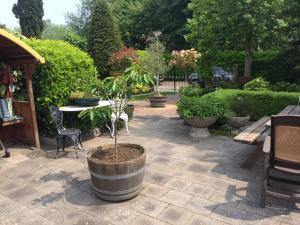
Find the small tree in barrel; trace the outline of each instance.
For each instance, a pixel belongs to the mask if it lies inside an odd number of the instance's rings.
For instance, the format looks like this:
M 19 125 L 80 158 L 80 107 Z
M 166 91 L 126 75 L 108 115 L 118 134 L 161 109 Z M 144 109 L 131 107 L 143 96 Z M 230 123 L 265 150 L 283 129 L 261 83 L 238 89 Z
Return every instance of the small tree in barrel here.
M 115 148 L 114 156 L 117 158 L 118 152 L 118 142 L 117 131 L 116 125 L 125 109 L 128 103 L 128 98 L 131 94 L 132 87 L 137 84 L 141 84 L 153 85 L 153 81 L 150 73 L 144 69 L 140 68 L 138 65 L 134 65 L 126 70 L 125 74 L 117 77 L 109 77 L 103 80 L 98 90 L 104 94 L 110 103 L 110 107 L 112 111 L 112 116 L 114 117 L 113 121 L 113 125 L 116 129 L 113 129 L 113 133 Z

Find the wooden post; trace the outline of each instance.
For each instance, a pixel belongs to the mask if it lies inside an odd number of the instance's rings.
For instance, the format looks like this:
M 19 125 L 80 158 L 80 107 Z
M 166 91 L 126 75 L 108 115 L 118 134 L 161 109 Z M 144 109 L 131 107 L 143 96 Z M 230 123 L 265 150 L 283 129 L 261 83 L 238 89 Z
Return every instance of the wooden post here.
M 24 66 L 25 80 L 26 78 L 27 93 L 28 95 L 31 112 L 32 126 L 34 137 L 35 146 L 39 149 L 40 147 L 39 135 L 38 130 L 37 122 L 36 117 L 36 113 L 34 99 L 32 84 L 32 74 L 35 68 L 36 64 L 34 63 L 30 64 L 25 64 Z

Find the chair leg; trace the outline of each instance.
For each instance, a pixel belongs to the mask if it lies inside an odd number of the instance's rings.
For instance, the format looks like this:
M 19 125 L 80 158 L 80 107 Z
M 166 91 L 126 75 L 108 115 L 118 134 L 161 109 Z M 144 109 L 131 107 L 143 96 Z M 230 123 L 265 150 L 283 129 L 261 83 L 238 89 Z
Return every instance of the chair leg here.
M 85 151 L 83 147 L 82 142 L 81 133 L 79 136 L 79 140 L 80 148 L 84 151 Z
M 66 137 L 64 135 L 62 138 L 63 143 L 62 150 L 64 153 L 65 147 Z
M 57 150 L 55 158 L 56 160 L 58 155 L 59 154 L 60 146 L 60 137 L 58 136 L 56 137 L 57 145 Z
M 74 145 L 74 149 L 77 159 L 79 158 L 78 155 L 77 151 L 78 145 L 78 140 L 77 142 L 75 137 L 75 141 L 73 138 Z
M 125 125 L 125 126 L 127 134 L 130 134 L 128 127 L 128 117 L 125 121 L 124 119 Z
M 266 204 L 266 192 L 269 185 L 269 154 L 264 154 L 264 167 L 262 181 L 261 189 L 261 193 L 260 206 L 264 208 Z

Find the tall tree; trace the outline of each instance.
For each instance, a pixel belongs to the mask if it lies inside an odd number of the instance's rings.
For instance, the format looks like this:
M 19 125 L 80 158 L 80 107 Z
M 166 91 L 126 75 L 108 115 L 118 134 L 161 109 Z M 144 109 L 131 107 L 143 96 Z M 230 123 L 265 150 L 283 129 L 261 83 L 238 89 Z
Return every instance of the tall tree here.
M 44 15 L 43 5 L 43 1 L 41 0 L 18 0 L 17 4 L 14 4 L 12 10 L 16 18 L 18 18 L 21 29 L 22 34 L 28 37 L 32 37 L 41 38 L 44 27 L 44 24 L 42 19 Z
M 69 27 L 75 32 L 81 36 L 87 37 L 88 27 L 88 25 L 90 21 L 93 8 L 95 0 L 81 0 L 77 6 L 77 12 L 73 13 L 67 13 L 66 16 L 66 22 Z
M 60 40 L 64 40 L 65 36 L 69 35 L 70 29 L 64 25 L 56 24 L 52 23 L 51 20 L 45 20 L 44 23 L 44 29 L 42 35 L 42 39 L 49 39 Z
M 193 17 L 189 22 L 189 27 L 191 32 L 187 37 L 193 44 L 197 44 L 203 54 L 211 49 L 226 50 L 244 50 L 245 54 L 244 73 L 244 77 L 251 77 L 251 71 L 253 59 L 253 51 L 259 49 L 268 48 L 278 42 L 280 37 L 279 32 L 282 25 L 280 18 L 280 13 L 283 6 L 283 0 L 229 0 L 225 1 L 221 0 L 192 0 L 189 7 L 193 13 Z
M 190 17 L 190 13 L 187 7 L 190 0 L 147 0 L 144 7 L 143 11 L 136 18 L 135 23 L 136 25 L 133 32 L 139 32 L 134 36 L 140 36 L 139 39 L 144 35 L 148 36 L 152 31 L 162 31 L 161 40 L 166 43 L 166 47 L 170 50 L 174 49 L 179 50 L 188 47 L 188 43 L 185 41 L 184 36 L 188 32 L 186 28 L 187 19 Z
M 121 38 L 119 32 L 118 26 L 116 24 L 107 0 L 96 0 L 92 14 L 91 19 L 89 26 L 88 35 L 87 39 L 88 39 L 87 49 L 90 54 L 93 58 L 96 66 L 102 77 L 107 76 L 109 72 L 108 63 L 110 57 L 112 53 L 117 51 L 121 49 L 122 45 Z

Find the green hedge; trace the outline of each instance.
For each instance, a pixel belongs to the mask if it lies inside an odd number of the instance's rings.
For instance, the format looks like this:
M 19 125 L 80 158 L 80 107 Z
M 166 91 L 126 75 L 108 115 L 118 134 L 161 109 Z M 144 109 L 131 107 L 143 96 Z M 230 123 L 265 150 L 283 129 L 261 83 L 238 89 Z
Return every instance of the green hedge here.
M 275 50 L 271 50 L 254 52 L 253 59 L 252 73 L 253 77 L 261 76 L 263 75 L 266 79 L 272 83 L 283 81 L 300 83 L 300 79 L 299 74 L 300 70 L 299 67 L 299 63 L 300 51 L 296 49 L 292 49 L 281 51 Z M 244 60 L 245 56 L 244 52 L 226 51 L 219 52 L 213 51 L 209 51 L 201 56 L 200 60 L 198 62 L 198 73 L 207 78 L 211 78 L 213 74 L 213 70 L 215 66 L 219 66 L 228 71 L 232 71 L 233 65 L 238 65 L 239 72 L 239 76 L 242 76 L 244 71 Z
M 46 62 L 45 64 L 39 66 L 33 75 L 33 85 L 39 130 L 41 135 L 51 136 L 55 130 L 49 115 L 49 107 L 52 105 L 62 106 L 68 103 L 71 92 L 76 91 L 88 91 L 93 83 L 97 80 L 97 72 L 93 64 L 93 60 L 89 55 L 78 48 L 63 41 L 53 40 L 37 40 L 33 39 L 25 41 L 29 45 L 45 58 Z
M 193 116 L 207 117 L 210 116 L 216 116 L 220 119 L 222 119 L 232 111 L 230 108 L 231 104 L 239 97 L 242 97 L 250 106 L 249 113 L 252 120 L 257 120 L 264 116 L 277 114 L 279 112 L 288 105 L 296 105 L 298 102 L 299 93 L 276 92 L 264 91 L 253 91 L 233 90 L 227 89 L 229 90 L 221 90 L 205 95 L 201 97 L 194 97 L 182 96 L 177 104 L 179 113 L 181 117 L 185 118 Z

